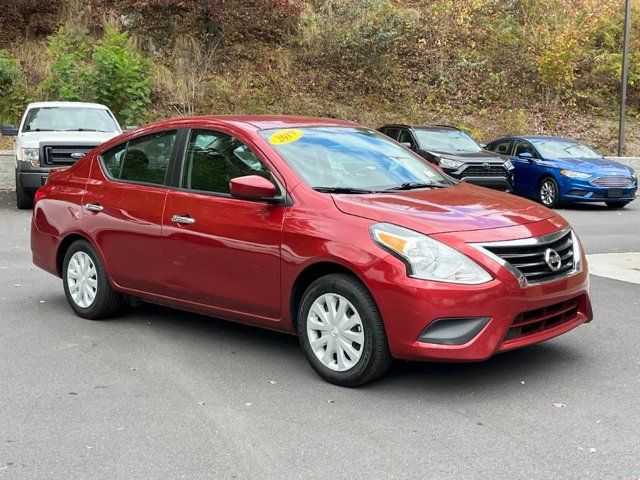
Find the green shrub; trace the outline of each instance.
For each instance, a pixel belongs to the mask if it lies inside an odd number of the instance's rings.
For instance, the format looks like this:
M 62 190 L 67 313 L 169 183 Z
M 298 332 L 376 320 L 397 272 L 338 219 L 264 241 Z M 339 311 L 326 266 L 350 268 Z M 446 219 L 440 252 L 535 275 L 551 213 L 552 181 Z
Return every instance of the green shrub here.
M 93 79 L 92 88 L 95 101 L 108 105 L 119 119 L 126 124 L 132 124 L 137 123 L 145 119 L 148 105 L 150 101 L 151 79 L 150 74 L 153 62 L 138 51 L 130 40 L 126 32 L 121 32 L 112 26 L 106 25 L 104 37 L 95 45 L 92 56 L 93 65 L 92 72 Z
M 21 73 L 17 65 L 17 61 L 5 50 L 0 50 L 0 121 L 5 122 L 9 122 L 14 121 L 18 118 L 23 101 L 19 84 L 21 77 Z
M 84 28 L 74 28 L 68 24 L 59 28 L 55 34 L 49 37 L 47 53 L 53 60 L 51 74 L 43 83 L 43 90 L 49 98 L 59 100 L 96 102 L 106 104 L 123 124 L 141 123 L 146 117 L 151 85 L 150 75 L 152 61 L 143 55 L 130 40 L 127 33 L 120 32 L 117 27 L 107 22 L 101 39 L 95 43 Z

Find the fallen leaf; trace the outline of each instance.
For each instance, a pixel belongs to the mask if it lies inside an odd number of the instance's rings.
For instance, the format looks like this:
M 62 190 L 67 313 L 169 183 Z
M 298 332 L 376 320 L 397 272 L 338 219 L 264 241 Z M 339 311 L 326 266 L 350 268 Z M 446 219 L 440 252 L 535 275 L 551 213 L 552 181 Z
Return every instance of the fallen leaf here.
M 47 302 L 44 300 L 41 300 L 38 302 L 42 304 L 45 303 Z
M 246 406 L 248 407 L 252 405 L 252 402 L 246 402 L 245 405 Z
M 328 399 L 327 402 L 329 404 L 334 404 L 335 402 L 336 401 L 332 399 Z
M 555 408 L 564 408 L 566 405 L 564 403 L 557 402 L 552 404 L 552 406 Z
M 204 406 L 205 404 L 205 402 L 201 400 L 202 401 L 198 401 L 197 404 L 200 406 Z
M 593 448 L 589 448 L 589 453 L 596 453 L 597 451 L 597 449 L 592 447 Z
M 131 367 L 130 370 L 133 371 L 137 371 L 138 369 L 138 367 Z
M 525 381 L 523 381 L 519 382 L 523 385 L 525 384 Z
M 271 379 L 267 382 L 272 385 L 278 384 L 277 383 L 277 381 L 273 379 Z

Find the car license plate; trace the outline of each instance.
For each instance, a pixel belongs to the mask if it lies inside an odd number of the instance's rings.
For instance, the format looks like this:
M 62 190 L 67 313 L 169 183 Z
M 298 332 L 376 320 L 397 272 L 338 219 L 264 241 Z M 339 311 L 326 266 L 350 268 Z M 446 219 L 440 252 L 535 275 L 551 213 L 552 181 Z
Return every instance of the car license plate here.
M 619 188 L 612 188 L 607 191 L 607 196 L 611 198 L 618 198 L 623 196 L 623 190 Z

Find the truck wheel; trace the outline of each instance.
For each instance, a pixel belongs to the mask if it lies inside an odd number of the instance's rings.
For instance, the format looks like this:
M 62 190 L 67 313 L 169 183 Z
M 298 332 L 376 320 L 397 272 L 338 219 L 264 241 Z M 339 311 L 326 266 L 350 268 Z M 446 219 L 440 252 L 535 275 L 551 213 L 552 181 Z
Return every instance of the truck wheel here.
M 18 209 L 29 209 L 33 208 L 34 196 L 32 192 L 23 188 L 19 180 L 19 178 L 16 171 L 16 205 Z

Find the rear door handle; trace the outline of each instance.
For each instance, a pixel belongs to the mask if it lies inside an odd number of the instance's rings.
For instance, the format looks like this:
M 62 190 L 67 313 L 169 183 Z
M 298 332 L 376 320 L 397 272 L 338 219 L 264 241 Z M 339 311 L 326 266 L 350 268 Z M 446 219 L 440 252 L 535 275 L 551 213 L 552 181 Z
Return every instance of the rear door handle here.
M 175 223 L 182 224 L 188 224 L 188 225 L 196 223 L 195 219 L 188 216 L 180 215 L 173 215 L 171 220 Z
M 84 208 L 89 211 L 98 212 L 104 211 L 102 210 L 104 209 L 101 205 L 97 204 L 88 203 L 84 205 Z

